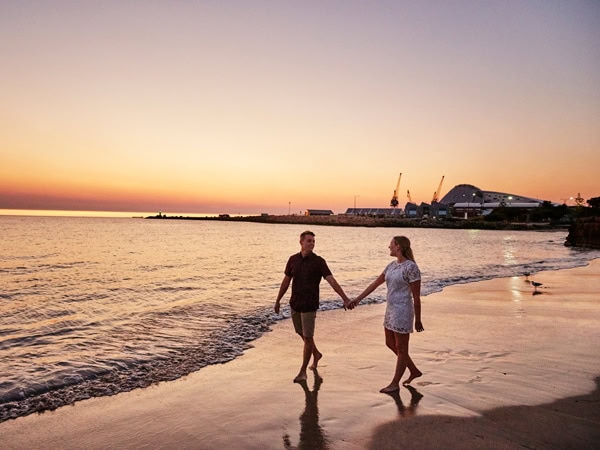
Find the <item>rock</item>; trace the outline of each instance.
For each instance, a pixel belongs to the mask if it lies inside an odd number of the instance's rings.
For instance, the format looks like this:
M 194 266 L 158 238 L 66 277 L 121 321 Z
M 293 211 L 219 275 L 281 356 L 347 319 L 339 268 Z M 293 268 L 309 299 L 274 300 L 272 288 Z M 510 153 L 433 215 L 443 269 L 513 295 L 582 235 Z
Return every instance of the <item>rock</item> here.
M 565 242 L 565 246 L 569 246 L 587 248 L 600 249 L 600 217 L 586 217 L 577 219 L 569 228 L 569 231 Z

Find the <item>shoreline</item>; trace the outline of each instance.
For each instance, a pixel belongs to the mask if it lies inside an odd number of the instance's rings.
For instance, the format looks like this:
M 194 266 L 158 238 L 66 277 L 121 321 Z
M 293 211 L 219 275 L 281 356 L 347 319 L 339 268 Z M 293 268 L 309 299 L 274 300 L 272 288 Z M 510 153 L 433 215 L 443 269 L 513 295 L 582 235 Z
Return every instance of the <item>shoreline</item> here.
M 403 388 L 396 399 L 378 392 L 388 381 L 394 362 L 382 341 L 381 325 L 385 304 L 359 306 L 355 311 L 332 310 L 318 314 L 317 339 L 324 356 L 318 371 L 324 382 L 315 384 L 312 373 L 305 388 L 290 381 L 297 371 L 302 346 L 287 320 L 279 322 L 263 335 L 243 355 L 228 363 L 206 367 L 181 379 L 109 397 L 94 398 L 52 411 L 0 423 L 0 434 L 7 449 L 36 448 L 176 447 L 185 448 L 278 448 L 300 444 L 321 448 L 393 448 L 399 440 L 411 439 L 416 449 L 459 443 L 462 448 L 496 448 L 566 446 L 591 449 L 600 437 L 600 396 L 598 392 L 600 333 L 596 326 L 600 317 L 600 259 L 581 267 L 536 273 L 530 278 L 542 283 L 536 296 L 523 277 L 501 278 L 451 286 L 423 298 L 425 332 L 411 335 L 411 355 L 425 376 L 412 382 L 416 393 Z
M 39 393 L 35 395 L 30 395 L 23 399 L 16 399 L 11 402 L 0 403 L 0 423 L 34 414 L 39 414 L 74 404 L 92 398 L 98 398 L 109 397 L 163 383 L 178 380 L 212 365 L 227 363 L 241 356 L 249 349 L 253 347 L 254 342 L 262 337 L 281 321 L 290 317 L 281 317 L 281 319 L 269 319 L 263 313 L 262 320 L 253 321 L 261 330 L 256 332 L 252 339 L 244 343 L 243 347 L 228 352 L 227 356 L 220 356 L 212 361 L 202 361 L 188 364 L 194 368 L 190 371 L 186 370 L 175 375 L 161 369 L 161 359 L 147 364 L 145 370 L 154 374 L 152 379 L 137 378 L 134 373 L 135 382 L 127 385 L 120 384 L 121 380 L 128 377 L 128 373 L 110 372 L 99 375 L 93 379 Z M 456 285 L 466 285 L 491 280 L 504 278 L 506 276 L 498 274 L 487 278 L 464 279 L 428 292 L 422 291 L 422 298 L 436 294 Z M 320 314 L 341 308 L 337 303 L 332 307 L 322 300 Z M 593 259 L 568 268 L 558 268 L 546 269 L 543 271 L 557 271 L 588 266 Z M 366 298 L 362 305 L 377 305 L 385 302 L 385 300 L 370 301 Z M 95 385 L 97 381 L 102 381 L 102 386 Z M 266 307 L 265 311 L 270 311 L 271 307 Z M 539 269 L 532 276 L 539 273 Z

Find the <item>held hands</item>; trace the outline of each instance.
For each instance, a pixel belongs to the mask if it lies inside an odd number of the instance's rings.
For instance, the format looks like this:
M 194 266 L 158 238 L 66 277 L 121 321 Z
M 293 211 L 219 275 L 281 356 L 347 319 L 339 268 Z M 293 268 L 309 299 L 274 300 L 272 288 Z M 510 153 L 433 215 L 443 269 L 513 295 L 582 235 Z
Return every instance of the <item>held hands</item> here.
M 356 300 L 356 299 L 354 300 L 349 302 L 346 306 L 347 308 L 351 310 L 355 308 L 359 304 L 360 300 Z
M 351 298 L 345 297 L 343 300 L 343 304 L 344 310 L 351 309 L 353 309 L 352 302 L 353 301 L 349 299 Z

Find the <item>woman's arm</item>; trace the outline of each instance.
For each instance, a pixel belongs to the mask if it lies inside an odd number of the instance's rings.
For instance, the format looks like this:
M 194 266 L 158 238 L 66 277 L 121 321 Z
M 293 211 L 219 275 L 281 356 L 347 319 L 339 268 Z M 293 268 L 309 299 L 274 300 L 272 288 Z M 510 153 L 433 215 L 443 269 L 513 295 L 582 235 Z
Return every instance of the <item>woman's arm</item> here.
M 409 284 L 410 286 L 413 297 L 415 313 L 415 327 L 418 333 L 425 330 L 422 324 L 421 317 L 421 301 L 420 297 L 421 285 L 421 280 L 417 280 Z
M 378 278 L 373 281 L 361 294 L 354 299 L 351 303 L 352 307 L 357 306 L 360 302 L 360 301 L 366 297 L 371 293 L 385 281 L 385 276 L 383 273 L 378 276 Z

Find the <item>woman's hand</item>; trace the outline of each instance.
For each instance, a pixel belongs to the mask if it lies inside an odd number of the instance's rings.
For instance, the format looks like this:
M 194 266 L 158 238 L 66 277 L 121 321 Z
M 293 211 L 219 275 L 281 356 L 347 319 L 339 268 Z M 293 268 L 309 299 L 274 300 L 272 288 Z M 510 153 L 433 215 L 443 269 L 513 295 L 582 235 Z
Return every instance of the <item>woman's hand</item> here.
M 421 332 L 425 330 L 424 329 L 422 322 L 420 320 L 415 322 L 415 327 L 417 332 Z

